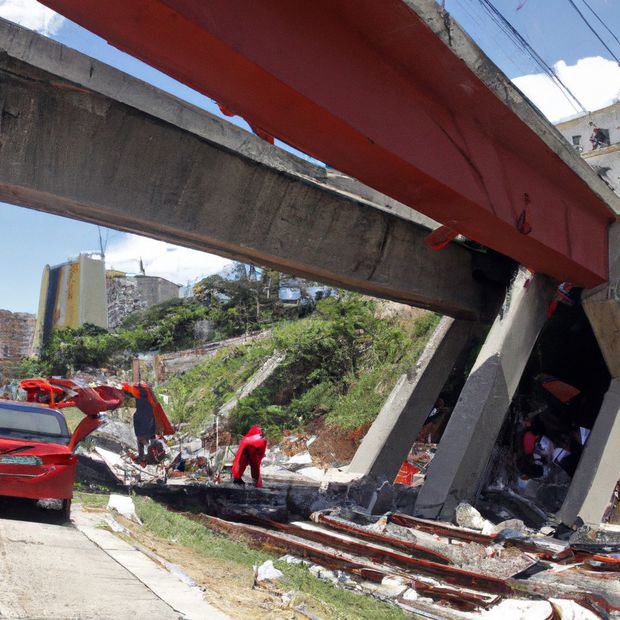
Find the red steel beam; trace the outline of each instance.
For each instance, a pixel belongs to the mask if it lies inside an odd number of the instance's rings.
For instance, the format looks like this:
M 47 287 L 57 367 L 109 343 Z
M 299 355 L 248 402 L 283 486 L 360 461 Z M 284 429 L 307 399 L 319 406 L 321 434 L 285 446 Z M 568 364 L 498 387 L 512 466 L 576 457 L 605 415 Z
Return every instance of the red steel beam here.
M 580 286 L 594 287 L 607 279 L 607 227 L 613 216 L 601 199 L 514 112 L 497 97 L 403 0 L 315 0 L 306 3 L 287 0 L 105 0 L 42 0 L 45 4 L 124 50 L 212 98 L 265 131 L 477 241 L 515 259 L 531 269 Z

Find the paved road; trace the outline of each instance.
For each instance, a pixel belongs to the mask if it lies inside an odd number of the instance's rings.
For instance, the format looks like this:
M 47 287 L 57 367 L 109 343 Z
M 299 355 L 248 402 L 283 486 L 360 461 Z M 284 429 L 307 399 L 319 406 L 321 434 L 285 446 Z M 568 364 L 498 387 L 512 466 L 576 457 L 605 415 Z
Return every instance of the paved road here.
M 185 617 L 221 617 L 219 613 L 204 615 L 202 600 L 191 601 L 193 613 L 186 614 L 179 611 L 187 601 L 177 600 L 187 586 L 181 583 L 166 571 L 109 532 L 87 525 L 83 528 L 87 535 L 75 527 L 41 522 L 40 512 L 33 512 L 32 520 L 0 518 L 0 618 L 37 618 L 100 620 L 142 620 L 175 620 Z M 191 591 L 185 595 L 191 600 Z M 193 592 L 201 600 L 200 593 Z

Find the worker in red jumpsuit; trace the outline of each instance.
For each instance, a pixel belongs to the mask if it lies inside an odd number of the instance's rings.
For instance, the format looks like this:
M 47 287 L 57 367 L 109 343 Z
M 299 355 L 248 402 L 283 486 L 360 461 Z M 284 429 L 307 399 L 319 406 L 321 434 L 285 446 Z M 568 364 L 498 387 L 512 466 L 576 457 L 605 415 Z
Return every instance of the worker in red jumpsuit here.
M 262 481 L 260 469 L 261 462 L 265 455 L 267 442 L 262 433 L 261 429 L 258 425 L 254 425 L 242 438 L 237 451 L 232 467 L 233 484 L 244 484 L 242 477 L 248 465 L 250 466 L 252 477 L 257 488 L 262 488 Z

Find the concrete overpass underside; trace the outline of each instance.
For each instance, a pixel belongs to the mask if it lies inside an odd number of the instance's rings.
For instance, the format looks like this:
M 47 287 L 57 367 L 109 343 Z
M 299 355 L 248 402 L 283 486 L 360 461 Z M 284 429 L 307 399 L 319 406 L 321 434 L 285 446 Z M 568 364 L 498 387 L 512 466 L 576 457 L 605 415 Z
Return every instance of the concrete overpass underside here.
M 499 273 L 490 255 L 475 255 L 455 243 L 438 252 L 428 249 L 423 240 L 435 223 L 392 200 L 348 178 L 330 179 L 325 170 L 301 160 L 220 119 L 81 54 L 4 21 L 0 25 L 0 200 L 144 235 L 246 261 L 251 261 L 358 291 L 427 308 L 456 317 L 475 320 L 488 316 L 487 305 L 496 294 L 473 276 L 482 260 L 487 274 Z

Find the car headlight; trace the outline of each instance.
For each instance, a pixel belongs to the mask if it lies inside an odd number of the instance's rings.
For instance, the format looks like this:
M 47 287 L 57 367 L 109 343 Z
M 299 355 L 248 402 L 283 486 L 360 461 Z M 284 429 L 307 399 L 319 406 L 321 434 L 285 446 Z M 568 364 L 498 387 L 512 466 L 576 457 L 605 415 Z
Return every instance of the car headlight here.
M 0 454 L 0 464 L 28 465 L 34 466 L 38 465 L 42 465 L 42 459 L 36 456 L 14 455 L 9 455 L 1 456 Z

